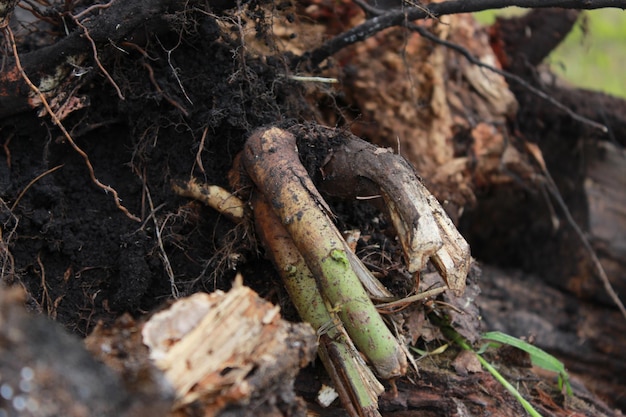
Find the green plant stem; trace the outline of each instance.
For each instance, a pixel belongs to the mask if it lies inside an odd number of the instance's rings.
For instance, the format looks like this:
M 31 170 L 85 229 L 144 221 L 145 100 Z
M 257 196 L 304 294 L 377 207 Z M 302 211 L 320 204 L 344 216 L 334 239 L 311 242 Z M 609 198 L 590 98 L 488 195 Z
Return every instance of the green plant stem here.
M 312 325 L 320 338 L 319 355 L 334 383 L 343 405 L 351 415 L 359 415 L 378 416 L 378 396 L 384 391 L 384 387 L 378 381 L 364 362 L 346 332 L 336 313 L 328 311 L 327 306 L 319 291 L 316 280 L 290 236 L 265 200 L 257 194 L 253 199 L 253 205 L 256 215 L 257 234 L 267 250 L 282 278 L 286 288 L 302 320 Z
M 477 354 L 478 359 L 484 368 L 490 372 L 517 400 L 532 417 L 542 417 L 524 397 L 520 394 L 518 390 L 509 383 L 488 361 L 484 359 L 481 355 Z M 469 346 L 464 350 L 473 350 Z
M 247 173 L 265 197 L 285 227 L 315 278 L 323 298 L 339 316 L 354 344 L 369 360 L 379 376 L 387 379 L 403 375 L 407 368 L 407 358 L 397 340 L 386 326 L 353 270 L 345 248 L 343 238 L 329 216 L 329 210 L 299 160 L 295 138 L 287 131 L 276 128 L 257 130 L 250 136 L 245 146 L 242 161 Z
M 477 356 L 479 361 L 484 368 L 491 373 L 491 375 L 509 391 L 532 417 L 542 417 L 540 413 L 536 411 L 532 405 L 520 394 L 518 390 L 507 381 L 494 367 L 471 347 L 471 346 L 461 335 L 442 319 L 433 315 L 430 315 L 432 321 L 438 325 L 445 336 L 459 345 L 462 349 L 474 352 Z

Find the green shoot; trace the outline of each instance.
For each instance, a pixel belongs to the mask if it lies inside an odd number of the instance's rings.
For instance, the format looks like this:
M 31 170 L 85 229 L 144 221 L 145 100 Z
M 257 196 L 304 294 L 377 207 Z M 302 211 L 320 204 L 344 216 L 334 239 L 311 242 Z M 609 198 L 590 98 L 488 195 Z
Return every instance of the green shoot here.
M 572 396 L 572 390 L 569 380 L 569 376 L 566 371 L 563 363 L 553 356 L 546 352 L 524 341 L 509 335 L 497 331 L 495 332 L 488 332 L 483 334 L 483 339 L 509 345 L 521 350 L 529 354 L 532 364 L 541 368 L 558 374 L 558 386 L 561 391 L 564 384 L 568 396 Z M 482 348 L 480 352 L 482 353 Z
M 529 414 L 533 417 L 543 417 L 534 408 L 519 392 L 519 391 L 508 382 L 488 361 L 484 359 L 481 355 L 477 354 L 478 359 L 484 368 L 491 373 L 493 377 L 505 387 L 517 400 Z M 472 350 L 468 345 L 466 350 Z
M 472 348 L 470 343 L 448 324 L 445 324 L 441 321 L 434 318 L 437 316 L 429 316 L 438 323 L 443 334 L 461 347 L 462 349 L 475 352 L 481 365 L 514 396 L 531 417 L 542 417 L 540 413 L 526 400 L 516 388 L 512 385 L 486 360 L 477 352 Z

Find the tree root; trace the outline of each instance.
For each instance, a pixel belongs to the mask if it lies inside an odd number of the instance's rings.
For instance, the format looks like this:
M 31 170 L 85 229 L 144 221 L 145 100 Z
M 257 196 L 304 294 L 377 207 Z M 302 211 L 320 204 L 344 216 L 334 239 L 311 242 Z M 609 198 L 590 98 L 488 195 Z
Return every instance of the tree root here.
M 334 224 L 331 211 L 300 160 L 295 135 L 288 131 L 273 126 L 255 131 L 249 138 L 231 173 L 231 186 L 238 190 L 248 190 L 258 237 L 275 265 L 301 317 L 316 329 L 320 343 L 318 353 L 335 384 L 343 405 L 351 415 L 378 415 L 377 397 L 384 390 L 363 360 L 362 354 L 380 378 L 391 379 L 404 375 L 408 366 L 407 352 L 402 341 L 392 334 L 370 299 L 391 300 L 393 296 L 371 273 L 351 250 Z M 327 193 L 347 198 L 376 194 L 396 229 L 409 271 L 417 273 L 431 260 L 451 289 L 458 294 L 463 292 L 471 259 L 468 246 L 438 203 L 423 185 L 410 165 L 402 158 L 386 149 L 378 148 L 354 136 L 344 134 L 328 151 L 320 168 L 324 177 L 321 185 Z M 191 183 L 173 182 L 176 192 L 205 202 L 237 223 L 246 220 L 247 214 L 233 215 L 225 201 L 238 201 L 237 207 L 242 208 L 241 200 L 228 196 L 209 201 L 214 188 Z M 336 130 L 317 127 L 317 131 L 328 138 L 338 135 Z M 396 317 L 387 315 L 393 323 Z

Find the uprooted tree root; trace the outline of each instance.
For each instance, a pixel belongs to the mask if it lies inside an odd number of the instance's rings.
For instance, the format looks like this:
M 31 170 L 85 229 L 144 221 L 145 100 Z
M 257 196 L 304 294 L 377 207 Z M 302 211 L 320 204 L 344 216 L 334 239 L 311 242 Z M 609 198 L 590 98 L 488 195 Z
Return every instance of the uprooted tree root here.
M 274 282 L 275 270 L 259 258 L 248 219 L 238 225 L 240 210 L 219 214 L 171 193 L 171 179 L 193 178 L 226 188 L 226 174 L 251 131 L 260 126 L 274 126 L 282 120 L 312 120 L 319 112 L 338 113 L 325 123 L 341 127 L 366 114 L 365 103 L 376 104 L 377 86 L 389 81 L 385 77 L 363 84 L 370 94 L 360 101 L 334 93 L 328 95 L 329 109 L 305 104 L 303 84 L 329 79 L 290 76 L 295 67 L 307 73 L 346 45 L 376 34 L 385 25 L 400 25 L 412 30 L 406 16 L 434 16 L 466 10 L 467 2 L 455 1 L 385 12 L 350 31 L 341 33 L 317 49 L 305 42 L 305 50 L 277 48 L 269 24 L 277 11 L 270 2 L 250 2 L 225 13 L 220 1 L 200 3 L 171 0 L 148 0 L 140 2 L 113 1 L 93 6 L 57 1 L 43 15 L 34 7 L 34 15 L 54 28 L 44 32 L 56 42 L 42 47 L 16 32 L 22 67 L 37 86 L 42 79 L 52 82 L 34 100 L 13 56 L 5 60 L 7 77 L 0 78 L 0 118 L 16 120 L 0 128 L 8 169 L 2 172 L 12 183 L 3 189 L 0 255 L 3 282 L 17 282 L 29 290 L 31 306 L 56 318 L 76 333 L 87 334 L 101 320 L 107 324 L 127 310 L 141 316 L 166 299 L 204 289 L 229 288 L 236 269 L 240 269 L 250 285 L 278 304 L 284 295 Z M 400 280 L 409 291 L 417 287 L 419 265 L 430 258 L 452 290 L 460 291 L 467 259 L 453 255 L 466 250 L 435 200 L 417 191 L 417 199 L 434 216 L 414 216 L 395 204 L 395 193 L 415 192 L 402 187 L 388 189 L 375 182 L 385 170 L 368 170 L 349 156 L 362 151 L 377 161 L 396 156 L 391 152 L 341 140 L 343 131 L 287 123 L 278 124 L 295 137 L 301 162 L 324 197 L 334 195 L 360 209 L 363 196 L 387 214 L 395 231 L 373 227 L 375 239 L 368 237 L 366 265 L 380 276 Z M 318 317 L 318 336 L 326 355 L 357 363 L 353 370 L 334 363 L 330 375 L 350 374 L 349 380 L 361 379 L 371 386 L 362 394 L 340 393 L 348 410 L 354 397 L 364 410 L 374 408 L 380 387 L 339 326 L 342 304 L 329 305 Z M 247 201 L 246 184 L 231 189 L 258 213 L 264 210 L 275 226 L 258 225 L 259 240 L 266 232 L 266 252 L 280 265 L 279 256 L 293 252 L 287 273 L 306 272 L 303 250 L 275 215 L 271 199 L 265 203 L 258 189 Z M 461 146 L 454 161 L 492 162 L 494 176 L 511 178 L 503 152 L 481 155 L 478 139 L 471 131 L 473 145 Z M 462 103 L 470 111 L 457 119 L 496 120 L 478 123 L 504 134 L 503 119 L 515 115 L 502 113 L 493 119 L 475 111 L 472 100 Z M 410 301 L 397 302 L 371 279 L 367 284 L 375 293 L 376 310 L 397 310 Z M 457 395 L 449 399 L 449 391 L 439 390 L 439 402 L 451 414 L 466 382 L 490 383 L 477 375 L 475 379 L 456 377 Z M 120 212 L 117 197 L 106 195 L 93 179 L 103 180 L 124 198 L 123 206 L 143 220 L 140 227 Z M 527 0 L 514 2 L 529 6 L 596 7 L 609 4 L 605 1 L 538 2 Z M 364 274 L 369 272 L 343 244 L 330 257 Z M 51 123 L 45 113 L 56 114 L 72 136 L 57 140 L 59 124 Z M 445 182 L 453 167 L 480 174 L 470 163 L 448 166 L 441 176 Z M 408 45 L 388 65 L 405 78 L 410 78 L 393 63 L 410 55 Z M 400 111 L 379 103 L 373 111 L 383 118 Z M 229 196 L 215 203 L 218 210 L 241 204 Z M 39 118 L 23 116 L 24 111 L 41 110 L 47 99 L 49 107 Z M 355 228 L 369 223 L 371 211 L 348 225 Z M 451 43 L 430 36 L 432 51 Z M 201 201 L 220 189 L 196 189 Z M 511 94 L 505 83 L 489 80 L 494 89 Z M 423 370 L 420 389 L 429 391 L 428 370 Z M 424 319 L 423 307 L 413 305 L 415 322 Z M 438 136 L 446 147 L 463 136 Z M 471 8 L 493 7 L 494 1 L 474 1 Z M 427 398 L 411 398 L 412 404 L 431 408 Z M 389 146 L 395 147 L 396 135 L 384 130 Z M 487 148 L 498 140 L 489 134 L 481 143 Z M 285 245 L 275 253 L 270 240 L 282 240 Z M 84 153 L 67 152 L 72 139 Z M 316 197 L 315 204 L 330 218 L 322 200 Z M 432 226 L 438 230 L 439 237 L 424 235 Z M 420 246 L 425 251 L 413 257 L 407 253 Z M 381 51 L 392 51 L 385 42 L 375 47 Z M 429 308 L 442 307 L 440 301 L 429 300 Z M 258 42 L 273 53 L 258 53 Z M 406 152 L 404 132 L 397 141 Z M 412 135 L 424 144 L 433 138 Z M 460 194 L 455 182 L 448 195 Z M 294 300 L 301 294 L 292 288 L 288 290 Z M 439 243 L 454 249 L 440 253 Z M 443 104 L 427 101 L 423 109 Z M 485 174 L 482 185 L 495 182 Z M 395 129 L 399 120 L 391 117 L 389 123 Z M 462 319 L 478 319 L 478 311 Z M 419 157 L 434 160 L 426 150 Z M 459 67 L 454 79 L 465 77 Z M 94 161 L 90 173 L 84 162 Z M 306 273 L 311 284 L 319 279 Z M 431 86 L 421 78 L 414 83 Z M 347 209 L 335 211 L 345 218 Z M 415 330 L 429 324 L 413 324 Z M 362 52 L 366 65 L 371 58 Z M 178 183 L 193 188 L 199 184 Z M 365 120 L 372 127 L 381 125 Z
M 373 146 L 353 136 L 315 126 L 293 126 L 290 130 L 298 133 L 303 147 L 308 143 L 324 152 L 315 156 L 322 164 L 307 171 L 300 161 L 295 136 L 290 131 L 274 127 L 257 130 L 250 136 L 232 172 L 231 181 L 234 189 L 247 189 L 246 199 L 251 199 L 253 216 L 259 238 L 276 267 L 302 319 L 313 325 L 320 338 L 319 354 L 337 388 L 343 405 L 353 415 L 378 415 L 377 398 L 383 390 L 360 357 L 362 353 L 379 376 L 385 379 L 397 378 L 406 372 L 407 358 L 402 335 L 398 340 L 387 329 L 370 298 L 389 303 L 396 299 L 368 270 L 350 248 L 333 223 L 333 214 L 309 176 L 309 172 L 323 171 L 322 181 L 329 193 L 351 199 L 369 197 L 380 200 L 379 204 L 391 219 L 403 248 L 408 270 L 417 276 L 431 259 L 448 285 L 458 296 L 463 293 L 470 263 L 469 248 L 438 203 L 423 186 L 413 170 L 404 159 L 384 149 Z M 243 201 L 215 186 L 199 186 L 194 180 L 187 183 L 173 182 L 173 189 L 179 194 L 199 199 L 238 223 L 246 220 Z M 399 319 L 387 314 L 397 332 L 402 326 Z M 418 291 L 419 277 L 414 283 L 413 291 Z M 251 181 L 256 186 L 252 191 L 248 185 Z

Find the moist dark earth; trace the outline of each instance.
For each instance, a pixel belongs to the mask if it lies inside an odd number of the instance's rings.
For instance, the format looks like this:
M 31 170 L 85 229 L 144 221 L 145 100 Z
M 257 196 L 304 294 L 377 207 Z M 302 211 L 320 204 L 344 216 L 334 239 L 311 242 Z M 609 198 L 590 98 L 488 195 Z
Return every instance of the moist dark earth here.
M 85 336 L 100 319 L 108 323 L 126 311 L 138 316 L 156 308 L 174 295 L 181 296 L 200 290 L 228 289 L 237 269 L 244 274 L 247 285 L 291 310 L 277 276 L 258 248 L 232 222 L 198 202 L 176 196 L 169 182 L 192 179 L 229 188 L 227 177 L 234 158 L 254 128 L 272 124 L 288 125 L 311 118 L 315 109 L 304 98 L 301 84 L 283 77 L 286 61 L 275 59 L 262 60 L 238 54 L 238 45 L 218 28 L 215 20 L 198 12 L 185 26 L 163 31 L 145 50 L 124 52 L 108 47 L 106 58 L 126 100 L 119 100 L 111 84 L 101 74 L 94 73 L 78 92 L 89 96 L 89 106 L 70 115 L 64 122 L 77 145 L 88 155 L 97 179 L 117 190 L 123 206 L 144 221 L 136 223 L 115 206 L 113 196 L 94 185 L 84 159 L 70 146 L 50 119 L 27 112 L 5 121 L 1 131 L 6 161 L 0 165 L 0 191 L 6 203 L 2 211 L 3 237 L 10 247 L 11 256 L 5 259 L 5 272 L 12 282 L 22 284 L 30 295 L 29 306 L 54 318 L 72 332 Z M 338 215 L 353 225 L 371 229 L 372 209 L 362 205 L 345 205 Z M 184 91 L 173 71 L 173 64 L 182 75 Z M 170 265 L 175 284 L 174 289 L 165 263 Z M 178 30 L 186 30 L 183 41 Z
M 3 236 L 11 247 L 12 258 L 5 263 L 5 272 L 14 272 L 13 280 L 21 282 L 32 296 L 31 307 L 47 313 L 76 333 L 86 334 L 98 320 L 109 320 L 123 312 L 141 313 L 152 309 L 173 294 L 155 232 L 155 219 L 159 228 L 162 242 L 181 296 L 203 287 L 208 290 L 228 287 L 234 265 L 225 259 L 229 251 L 241 250 L 241 255 L 268 268 L 256 252 L 243 248 L 226 248 L 233 239 L 233 224 L 200 204 L 176 196 L 171 189 L 170 180 L 196 177 L 201 181 L 227 187 L 227 172 L 249 133 L 256 127 L 296 117 L 304 104 L 299 104 L 298 85 L 280 79 L 275 68 L 248 58 L 245 69 L 233 55 L 233 46 L 218 39 L 214 21 L 198 13 L 192 32 L 185 35 L 184 45 L 177 47 L 178 33 L 167 33 L 158 37 L 164 47 L 174 49 L 169 58 L 185 74 L 192 74 L 193 78 L 184 78 L 186 92 L 182 93 L 168 63 L 167 54 L 160 45 L 151 45 L 149 60 L 134 52 L 127 54 L 112 50 L 113 75 L 124 92 L 125 101 L 119 100 L 111 86 L 103 77 L 96 75 L 80 90 L 89 94 L 90 105 L 64 121 L 76 142 L 88 155 L 99 180 L 115 189 L 130 212 L 145 220 L 141 223 L 131 220 L 116 207 L 111 196 L 94 185 L 84 161 L 68 144 L 47 118 L 24 114 L 5 122 L 1 132 L 6 158 L 1 165 L 1 193 L 6 203 L 2 211 Z M 189 111 L 188 118 L 163 98 L 167 93 Z M 145 65 L 149 64 L 163 93 L 156 92 Z M 29 186 L 29 182 L 49 170 L 60 166 L 58 170 L 45 175 Z M 212 255 L 221 250 L 225 253 L 216 258 Z

